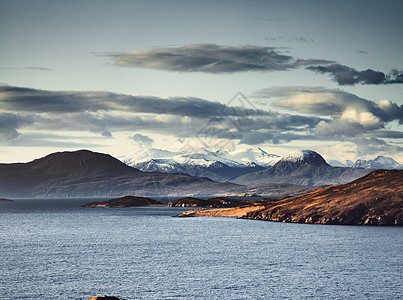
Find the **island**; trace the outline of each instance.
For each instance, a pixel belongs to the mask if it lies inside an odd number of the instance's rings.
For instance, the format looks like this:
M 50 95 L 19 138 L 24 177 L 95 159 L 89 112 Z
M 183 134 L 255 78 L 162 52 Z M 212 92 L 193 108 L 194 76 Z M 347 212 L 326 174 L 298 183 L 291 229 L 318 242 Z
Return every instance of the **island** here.
M 119 298 L 114 296 L 100 295 L 102 296 L 95 296 L 90 298 L 89 300 L 124 300 L 123 298 Z
M 0 198 L 0 202 L 13 202 L 13 200 L 8 199 L 4 198 Z
M 125 196 L 123 197 L 109 200 L 100 202 L 93 202 L 86 204 L 80 206 L 83 207 L 98 207 L 119 208 L 129 207 L 150 206 L 165 206 L 165 205 L 158 201 L 154 200 L 150 198 L 133 196 Z
M 278 199 L 262 199 L 259 205 L 255 203 L 250 205 L 240 206 L 232 208 L 189 210 L 176 216 L 181 217 L 236 217 L 246 219 L 299 223 L 341 225 L 388 225 L 403 226 L 403 170 L 376 170 L 361 178 L 346 184 L 331 186 L 307 193 L 303 195 Z

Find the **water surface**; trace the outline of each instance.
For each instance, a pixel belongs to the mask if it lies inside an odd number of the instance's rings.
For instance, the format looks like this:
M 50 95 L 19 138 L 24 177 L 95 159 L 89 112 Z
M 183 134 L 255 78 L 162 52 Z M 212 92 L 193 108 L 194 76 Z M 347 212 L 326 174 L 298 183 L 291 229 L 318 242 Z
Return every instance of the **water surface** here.
M 149 207 L 113 209 L 103 208 L 81 208 L 80 205 L 91 201 L 80 199 L 35 199 L 0 203 L 0 299 L 87 299 L 91 296 L 107 294 L 129 299 L 340 299 L 348 298 L 379 299 L 398 299 L 402 294 L 402 272 L 403 228 L 290 224 L 226 218 L 171 218 L 185 208 Z

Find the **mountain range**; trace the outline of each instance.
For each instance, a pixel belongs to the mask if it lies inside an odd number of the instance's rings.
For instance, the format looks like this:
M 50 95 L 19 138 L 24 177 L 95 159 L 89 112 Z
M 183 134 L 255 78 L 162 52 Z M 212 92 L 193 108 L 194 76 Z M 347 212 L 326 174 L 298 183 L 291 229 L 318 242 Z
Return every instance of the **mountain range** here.
M 259 171 L 271 166 L 281 158 L 276 155 L 270 154 L 259 148 L 254 149 L 248 149 L 244 151 L 221 151 L 213 152 L 206 149 L 201 149 L 199 153 L 174 152 L 158 149 L 140 150 L 122 159 L 123 162 L 142 171 L 149 172 L 178 173 L 182 173 L 199 177 L 206 177 L 212 180 L 220 182 L 226 182 L 248 173 Z
M 253 184 L 268 183 L 285 183 L 314 186 L 330 185 L 346 183 L 368 174 L 371 170 L 359 168 L 355 168 L 333 167 L 328 164 L 321 155 L 314 151 L 310 150 L 293 151 L 285 156 L 271 167 L 264 170 L 247 174 L 239 177 L 231 181 L 234 183 L 249 185 Z
M 213 195 L 238 186 L 230 183 L 217 183 L 205 178 L 200 178 L 182 174 L 168 174 L 153 172 L 143 172 L 127 165 L 109 155 L 85 150 L 54 153 L 42 158 L 27 163 L 5 164 L 0 164 L 0 194 L 5 197 L 42 197 L 115 196 L 131 194 L 142 195 L 182 195 L 202 193 L 209 190 Z
M 342 167 L 360 168 L 371 169 L 375 170 L 378 169 L 386 169 L 390 170 L 395 169 L 403 169 L 403 164 L 400 164 L 392 158 L 383 156 L 377 156 L 377 157 L 371 160 L 369 160 L 359 159 L 354 162 L 350 160 L 345 160 L 344 163 L 340 161 L 336 160 L 329 160 L 329 164 L 333 166 Z
M 109 155 L 85 150 L 54 153 L 42 158 L 26 163 L 0 164 L 0 197 L 68 197 L 121 196 L 130 194 L 140 196 L 172 196 L 260 194 L 268 196 L 276 196 L 299 195 L 319 188 L 324 185 L 331 185 L 349 182 L 369 173 L 370 169 L 358 168 L 331 167 L 320 154 L 310 150 L 297 151 L 285 156 L 269 167 L 257 166 L 256 161 L 268 163 L 270 159 L 274 161 L 278 158 L 258 149 L 246 153 L 252 161 L 241 160 L 245 155 L 241 153 L 215 153 L 207 151 L 197 154 L 178 154 L 174 156 L 169 151 L 156 153 L 166 158 L 148 160 L 149 152 L 139 153 L 139 158 L 143 157 L 143 161 L 131 160 L 134 165 L 143 165 L 144 171 L 132 167 Z M 222 182 L 212 181 L 206 174 L 218 179 Z M 165 172 L 161 172 L 161 164 L 166 167 Z M 150 163 L 146 169 L 146 160 Z
M 206 177 L 212 180 L 220 182 L 233 182 L 242 183 L 236 178 L 246 175 L 240 179 L 253 178 L 253 174 L 249 177 L 245 174 L 250 174 L 265 170 L 273 166 L 283 158 L 274 154 L 270 154 L 258 147 L 240 150 L 212 152 L 206 149 L 202 149 L 197 153 L 174 152 L 158 149 L 147 149 L 141 150 L 123 158 L 122 161 L 131 166 L 146 172 L 181 173 L 199 177 Z M 347 161 L 343 163 L 337 160 L 321 161 L 328 166 L 337 167 L 373 170 L 378 169 L 403 169 L 403 166 L 389 157 L 379 156 L 372 160 L 363 160 L 359 159 L 355 163 L 351 161 Z M 358 171 L 340 172 L 343 170 L 327 168 L 326 169 L 336 171 L 335 178 L 344 172 L 345 179 L 338 181 L 330 181 L 326 180 L 324 184 L 344 183 L 350 180 L 358 178 L 355 174 L 365 174 L 365 171 Z M 261 173 L 256 173 L 256 180 L 247 180 L 246 184 L 258 184 L 266 181 L 257 179 L 261 177 Z M 310 185 L 320 185 L 320 182 L 315 183 L 304 181 Z M 297 183 L 293 179 L 291 183 Z
M 157 172 L 145 172 L 129 166 L 117 159 L 107 154 L 93 152 L 85 150 L 53 153 L 45 157 L 26 163 L 0 164 L 0 196 L 12 198 L 39 197 L 98 197 L 121 196 L 130 194 L 140 196 L 159 196 L 230 195 L 257 193 L 268 195 L 296 195 L 317 189 L 314 187 L 286 184 L 263 184 L 250 187 L 231 183 L 215 182 L 207 178 L 196 177 L 185 174 L 169 174 Z

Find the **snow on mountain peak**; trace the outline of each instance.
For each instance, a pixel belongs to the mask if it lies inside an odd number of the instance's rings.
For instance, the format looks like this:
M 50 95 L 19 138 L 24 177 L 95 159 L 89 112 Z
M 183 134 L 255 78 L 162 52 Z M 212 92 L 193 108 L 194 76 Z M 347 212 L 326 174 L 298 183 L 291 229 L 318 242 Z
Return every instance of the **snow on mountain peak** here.
M 252 164 L 259 165 L 265 167 L 269 167 L 273 165 L 279 161 L 282 157 L 272 154 L 270 154 L 258 147 L 254 148 L 250 148 L 228 152 L 224 154 L 226 157 L 236 161 L 245 165 L 246 166 Z
M 298 151 L 294 151 L 289 153 L 281 159 L 281 162 L 291 162 L 296 163 L 296 162 L 317 163 L 326 163 L 322 156 L 316 152 L 312 150 L 300 150 Z

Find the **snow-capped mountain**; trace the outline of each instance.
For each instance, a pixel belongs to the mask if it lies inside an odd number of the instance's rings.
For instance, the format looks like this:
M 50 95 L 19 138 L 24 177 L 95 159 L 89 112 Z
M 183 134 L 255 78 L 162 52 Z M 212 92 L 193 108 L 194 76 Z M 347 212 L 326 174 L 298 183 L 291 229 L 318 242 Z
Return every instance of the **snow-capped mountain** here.
M 357 159 L 355 163 L 350 160 L 346 160 L 344 163 L 337 160 L 329 160 L 329 164 L 333 166 L 344 167 L 360 168 L 371 169 L 403 169 L 403 165 L 398 163 L 393 159 L 389 157 L 381 156 L 379 156 L 374 159 L 370 160 Z
M 281 157 L 277 155 L 268 153 L 259 147 L 251 148 L 239 150 L 223 152 L 219 154 L 243 164 L 248 165 L 252 163 L 259 165 L 263 167 L 270 167 L 279 161 Z
M 173 152 L 157 149 L 151 149 L 149 150 L 141 150 L 129 156 L 122 159 L 122 161 L 130 166 L 134 167 L 146 172 L 181 173 L 199 177 L 206 177 L 215 181 L 227 181 L 244 174 L 264 169 L 265 168 L 252 162 L 247 164 L 238 162 L 227 157 L 219 153 L 213 152 L 206 149 L 201 149 L 199 153 Z
M 288 154 L 271 167 L 264 170 L 243 175 L 231 181 L 238 184 L 249 185 L 267 183 L 285 183 L 309 185 L 313 186 L 335 184 L 346 183 L 365 175 L 371 171 L 364 169 L 358 169 L 337 167 L 333 167 L 328 164 L 319 153 L 311 150 L 304 150 L 300 151 L 295 151 Z
M 362 160 L 360 159 L 356 161 L 353 167 L 355 168 L 376 169 L 403 169 L 403 165 L 400 164 L 390 157 L 379 156 L 372 160 Z
M 327 165 L 327 164 L 323 157 L 318 153 L 314 151 L 310 150 L 302 150 L 298 151 L 294 151 L 289 153 L 282 158 L 279 162 L 280 163 L 287 163 L 289 162 L 297 164 L 312 164 Z

